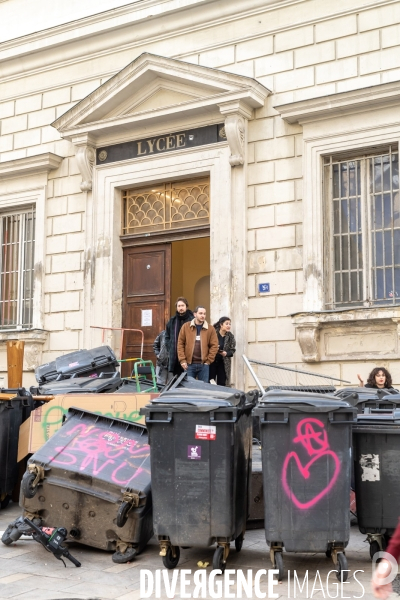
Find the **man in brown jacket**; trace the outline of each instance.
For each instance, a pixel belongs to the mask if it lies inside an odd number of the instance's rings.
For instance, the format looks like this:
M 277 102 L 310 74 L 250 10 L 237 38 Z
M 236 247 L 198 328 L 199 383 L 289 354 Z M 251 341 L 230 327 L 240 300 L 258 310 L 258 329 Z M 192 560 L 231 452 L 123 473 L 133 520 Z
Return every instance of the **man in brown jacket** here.
M 195 318 L 191 321 L 184 324 L 181 329 L 179 334 L 177 348 L 179 361 L 183 369 L 191 376 L 205 382 L 209 383 L 209 366 L 214 360 L 218 350 L 218 339 L 214 327 L 207 323 L 206 318 L 206 309 L 201 306 L 197 306 L 194 311 Z

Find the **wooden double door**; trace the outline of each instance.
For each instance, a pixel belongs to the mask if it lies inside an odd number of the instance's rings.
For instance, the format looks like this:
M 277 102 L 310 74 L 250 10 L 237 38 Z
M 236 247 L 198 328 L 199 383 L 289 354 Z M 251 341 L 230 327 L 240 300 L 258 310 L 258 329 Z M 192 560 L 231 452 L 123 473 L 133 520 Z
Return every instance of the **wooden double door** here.
M 155 365 L 155 356 L 153 350 L 153 343 L 158 334 L 163 330 L 170 315 L 171 248 L 170 243 L 151 246 L 133 247 L 125 247 L 123 259 L 123 300 L 122 327 L 142 330 L 144 334 L 144 345 L 143 358 L 152 360 Z M 124 358 L 139 357 L 141 348 L 141 336 L 137 333 L 125 332 Z M 131 363 L 126 363 L 122 371 L 124 376 L 129 375 Z

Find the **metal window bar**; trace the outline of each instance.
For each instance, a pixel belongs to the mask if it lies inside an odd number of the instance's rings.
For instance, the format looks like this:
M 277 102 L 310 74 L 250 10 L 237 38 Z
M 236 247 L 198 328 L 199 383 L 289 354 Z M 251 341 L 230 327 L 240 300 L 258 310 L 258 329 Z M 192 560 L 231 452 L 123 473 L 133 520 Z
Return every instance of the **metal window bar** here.
M 35 207 L 31 206 L 17 213 L 0 214 L 0 328 L 5 329 L 19 329 L 32 327 L 33 321 L 34 258 L 35 232 Z
M 400 301 L 400 210 L 398 149 L 390 146 L 388 150 L 362 157 L 337 159 L 330 157 L 324 158 L 324 179 L 329 188 L 327 196 L 329 221 L 327 225 L 327 229 L 330 241 L 332 278 L 331 287 L 327 286 L 327 308 L 338 308 L 350 305 L 357 306 L 376 304 L 394 304 Z
M 267 389 L 284 389 L 294 391 L 307 391 L 315 393 L 333 393 L 337 385 L 350 384 L 351 382 L 327 375 L 318 374 L 293 368 L 280 366 L 249 358 L 243 355 L 243 359 L 255 382 L 258 388 L 263 392 Z
M 361 305 L 363 301 L 363 257 L 361 201 L 361 160 L 335 161 L 331 160 L 329 165 L 325 167 L 325 171 L 329 173 L 328 178 L 331 189 L 332 243 L 333 285 L 332 293 L 333 303 L 336 307 L 347 304 Z
M 400 209 L 398 163 L 398 153 L 389 148 L 388 153 L 369 158 L 369 192 L 368 196 L 371 219 L 370 239 L 371 245 L 371 270 L 372 288 L 371 302 L 375 304 L 394 304 L 400 302 Z
M 148 188 L 125 190 L 122 195 L 122 235 L 133 234 L 142 234 L 148 231 L 155 232 L 209 224 L 210 202 L 210 187 L 209 178 L 202 178 L 193 180 L 180 182 L 168 182 L 161 185 Z

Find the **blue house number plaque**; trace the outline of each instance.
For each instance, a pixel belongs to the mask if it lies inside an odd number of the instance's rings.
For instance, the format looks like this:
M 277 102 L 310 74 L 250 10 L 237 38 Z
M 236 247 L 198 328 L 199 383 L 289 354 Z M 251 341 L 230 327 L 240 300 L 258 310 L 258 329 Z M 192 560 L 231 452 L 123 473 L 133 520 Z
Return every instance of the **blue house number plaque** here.
M 258 285 L 258 289 L 259 293 L 266 293 L 270 292 L 270 284 L 268 283 L 259 283 Z

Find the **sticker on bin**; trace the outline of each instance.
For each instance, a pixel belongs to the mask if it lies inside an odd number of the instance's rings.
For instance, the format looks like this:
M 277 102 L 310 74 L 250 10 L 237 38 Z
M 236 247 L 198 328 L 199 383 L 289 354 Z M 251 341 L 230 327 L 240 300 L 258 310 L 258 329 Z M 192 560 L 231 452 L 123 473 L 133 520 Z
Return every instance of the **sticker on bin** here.
M 216 440 L 216 426 L 196 425 L 196 428 L 195 439 L 208 440 Z
M 197 446 L 189 445 L 188 448 L 188 456 L 187 454 L 188 459 L 193 460 L 201 460 L 201 446 Z

